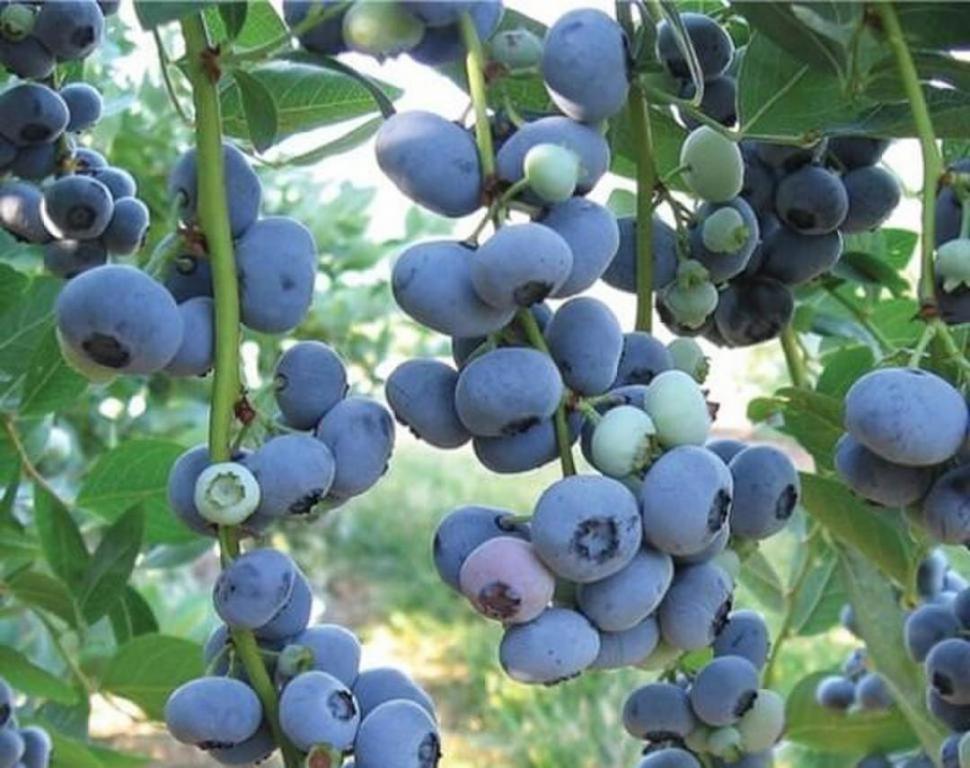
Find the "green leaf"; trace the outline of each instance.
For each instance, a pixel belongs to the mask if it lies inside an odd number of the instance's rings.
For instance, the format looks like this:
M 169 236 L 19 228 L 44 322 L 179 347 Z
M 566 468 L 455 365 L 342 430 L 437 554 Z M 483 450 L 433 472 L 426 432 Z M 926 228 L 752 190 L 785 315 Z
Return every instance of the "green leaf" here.
M 26 569 L 9 578 L 7 585 L 15 598 L 26 606 L 52 614 L 72 627 L 78 627 L 78 618 L 77 607 L 73 597 L 64 583 L 44 573 Z
M 345 153 L 367 142 L 380 128 L 384 121 L 384 117 L 375 117 L 362 123 L 344 134 L 314 149 L 300 155 L 273 163 L 274 166 L 310 166 L 330 157 Z
M 221 9 L 226 6 L 236 5 L 236 2 L 219 4 L 215 7 L 210 7 L 204 12 L 211 39 L 218 44 L 226 43 L 232 36 L 233 50 L 242 51 L 258 47 L 279 39 L 288 29 L 272 5 L 266 0 L 248 0 L 245 18 L 241 27 L 235 34 L 231 34 L 230 26 L 235 22 L 231 19 L 226 20 Z M 242 5 L 241 0 L 237 4 Z
M 233 77 L 238 88 L 246 119 L 248 135 L 257 151 L 262 152 L 276 144 L 277 128 L 276 106 L 272 95 L 261 81 L 249 75 L 245 70 L 233 70 Z
M 77 700 L 77 692 L 58 677 L 35 665 L 21 653 L 10 646 L 0 645 L 0 675 L 17 691 L 31 697 L 54 700 L 66 704 L 70 704 Z
M 60 288 L 59 281 L 47 277 L 34 279 L 20 298 L 0 316 L 0 401 L 11 405 L 23 379 L 35 351 L 53 323 L 53 305 Z
M 244 0 L 232 0 L 232 1 L 219 3 L 218 7 L 218 11 L 227 33 L 228 39 L 235 40 L 241 32 L 245 24 L 248 14 L 249 4 Z
M 127 752 L 121 752 L 99 746 L 91 746 L 88 749 L 98 760 L 102 768 L 139 768 L 155 763 L 151 757 Z
M 79 601 L 83 615 L 92 624 L 108 613 L 117 601 L 123 596 L 141 546 L 145 523 L 143 510 L 133 507 L 107 529 L 89 563 L 79 594 Z
M 69 738 L 50 728 L 49 733 L 51 737 L 53 748 L 51 758 L 50 768 L 105 768 L 103 764 L 93 753 L 87 744 L 81 741 Z
M 680 166 L 680 149 L 688 133 L 665 111 L 654 111 L 651 115 L 651 127 L 654 153 L 653 157 L 659 176 L 663 177 Z M 608 137 L 612 153 L 611 171 L 633 179 L 636 173 L 637 144 L 634 138 L 627 107 L 610 121 Z M 679 176 L 670 183 L 672 188 L 680 188 Z
M 898 515 L 888 510 L 880 510 L 856 498 L 839 481 L 804 473 L 800 476 L 802 480 L 802 503 L 811 516 L 826 528 L 834 539 L 841 544 L 853 547 L 868 558 L 888 577 L 900 585 L 908 584 L 912 546 L 903 524 Z
M 140 505 L 146 513 L 146 535 L 149 543 L 178 543 L 193 540 L 195 536 L 177 521 L 167 504 L 167 479 L 170 468 L 183 451 L 182 446 L 162 440 L 131 440 L 100 456 L 85 478 L 76 502 L 79 507 L 90 511 L 110 522 L 117 520 L 125 511 Z
M 777 573 L 772 565 L 758 549 L 744 560 L 740 577 L 741 584 L 747 588 L 763 607 L 770 611 L 779 612 L 783 611 L 786 603 L 783 585 Z
M 107 665 L 102 680 L 102 688 L 136 704 L 152 719 L 161 720 L 165 703 L 170 693 L 178 686 L 204 674 L 201 646 L 185 639 L 157 634 L 146 634 L 132 640 L 121 647 Z
M 611 191 L 607 203 L 607 207 L 618 217 L 632 216 L 636 214 L 636 197 L 635 193 L 625 189 L 618 188 Z
M 819 467 L 832 468 L 834 447 L 842 433 L 841 401 L 822 393 L 795 388 L 783 388 L 777 392 L 774 398 L 757 398 L 749 403 L 748 416 L 754 421 L 780 420 L 780 424 L 772 424 L 781 431 L 795 438 L 813 457 Z
M 946 734 L 944 727 L 927 712 L 925 705 L 925 683 L 921 668 L 908 657 L 902 645 L 904 617 L 890 583 L 883 579 L 873 566 L 857 553 L 847 548 L 842 548 L 840 557 L 842 578 L 851 599 L 858 629 L 866 646 L 868 657 L 886 680 L 894 699 L 925 750 L 934 755 L 938 754 L 939 746 Z
M 807 575 L 796 592 L 792 595 L 792 631 L 798 636 L 812 636 L 826 631 L 838 622 L 842 606 L 847 600 L 846 594 L 839 578 L 837 557 L 830 548 L 818 555 L 812 547 L 813 551 L 810 555 L 813 560 Z
M 786 703 L 786 738 L 801 745 L 831 753 L 860 756 L 872 753 L 887 753 L 914 746 L 917 740 L 905 717 L 899 710 L 839 712 L 822 707 L 815 702 L 815 691 L 819 682 L 830 673 L 820 672 L 803 677 L 788 695 Z M 852 764 L 851 760 L 840 764 Z
M 370 113 L 375 110 L 375 100 L 370 90 L 355 79 L 317 66 L 287 61 L 273 61 L 247 70 L 247 76 L 261 86 L 273 99 L 276 116 L 275 141 L 281 141 L 287 137 Z M 221 92 L 224 126 L 227 132 L 234 136 L 255 140 L 247 123 L 247 109 L 237 80 L 227 80 Z M 373 81 L 391 99 L 398 98 L 400 90 L 385 83 Z
M 909 299 L 890 299 L 877 302 L 871 314 L 871 320 L 891 343 L 900 347 L 912 346 L 923 332 L 924 324 L 919 318 L 919 307 L 916 301 Z
M 875 256 L 869 253 L 844 249 L 842 255 L 831 272 L 837 276 L 850 281 L 863 284 L 884 286 L 893 296 L 898 297 L 909 291 L 909 282 L 890 266 Z
M 120 598 L 112 607 L 109 613 L 109 617 L 117 645 L 120 646 L 137 636 L 153 633 L 157 633 L 159 629 L 157 621 L 151 607 L 140 593 L 129 584 Z
M 916 47 L 966 50 L 970 39 L 970 22 L 964 8 L 960 3 L 926 2 L 907 2 L 899 4 L 897 12 L 904 35 L 909 43 Z
M 154 0 L 135 0 L 134 6 L 138 20 L 143 29 L 150 30 L 169 22 L 176 21 L 201 10 L 206 6 L 212 4 L 198 0 L 188 0 L 184 1 L 172 0 L 161 2 Z
M 824 367 L 817 384 L 817 391 L 836 398 L 843 398 L 853 383 L 859 378 L 875 366 L 875 355 L 869 347 L 863 346 L 851 346 L 842 348 L 824 358 Z
M 72 590 L 78 590 L 86 573 L 90 557 L 79 528 L 70 514 L 60 501 L 38 485 L 34 486 L 34 517 L 42 552 L 53 573 L 57 576 Z
M 944 162 L 948 166 L 956 161 L 970 156 L 970 139 L 947 139 L 942 142 L 942 150 Z M 0 302 L 1 307 L 3 302 Z
M 19 298 L 29 283 L 29 278 L 12 267 L 4 263 L 0 263 L 0 315 L 6 312 Z
M 38 415 L 60 410 L 73 403 L 87 389 L 87 382 L 82 376 L 69 367 L 62 356 L 53 325 L 45 333 L 31 356 L 22 391 L 18 412 L 23 415 Z

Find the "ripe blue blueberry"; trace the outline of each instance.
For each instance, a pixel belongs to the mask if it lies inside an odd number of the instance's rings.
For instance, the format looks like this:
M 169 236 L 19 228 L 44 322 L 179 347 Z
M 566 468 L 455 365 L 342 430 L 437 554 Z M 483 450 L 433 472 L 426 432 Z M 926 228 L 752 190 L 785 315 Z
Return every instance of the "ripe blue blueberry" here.
M 620 239 L 616 254 L 601 277 L 608 285 L 628 293 L 636 293 L 637 276 L 636 231 L 636 219 L 632 217 L 625 217 L 618 220 Z M 651 235 L 653 259 L 653 281 L 656 289 L 663 289 L 676 278 L 678 265 L 677 238 L 676 232 L 656 215 L 652 219 Z
M 938 478 L 933 484 L 922 505 L 924 525 L 938 541 L 953 544 L 965 544 L 970 542 L 970 464 L 965 464 L 951 469 Z
M 716 454 L 725 464 L 729 464 L 732 459 L 742 451 L 746 449 L 748 445 L 742 441 L 728 438 L 713 440 L 709 441 L 704 445 L 708 450 Z
M 57 276 L 66 279 L 70 279 L 85 271 L 106 264 L 109 255 L 102 243 L 96 240 L 56 240 L 43 245 L 45 270 Z
M 111 219 L 113 211 L 113 201 L 109 190 L 100 182 L 93 178 L 81 174 L 60 178 L 45 189 L 41 209 L 41 214 L 46 228 L 53 235 L 61 239 L 89 239 L 98 237 L 105 231 Z
M 907 651 L 912 659 L 917 662 L 923 662 L 931 650 L 939 643 L 946 639 L 957 636 L 961 632 L 961 627 L 952 609 L 945 606 L 929 603 L 920 606 L 907 617 L 904 628 L 904 640 Z
M 588 396 L 601 394 L 611 387 L 617 376 L 620 359 L 624 345 L 624 338 L 621 326 L 612 311 L 603 301 L 590 297 L 578 297 L 569 300 L 557 309 L 545 332 L 546 339 L 550 353 L 561 373 L 564 383 L 575 392 Z
M 177 352 L 164 368 L 165 372 L 173 376 L 203 376 L 212 369 L 214 355 L 215 333 L 214 300 L 208 297 L 197 297 L 184 302 L 177 307 L 182 320 L 182 341 Z
M 103 100 L 99 91 L 87 83 L 81 82 L 75 82 L 62 87 L 59 93 L 67 105 L 70 117 L 66 130 L 72 132 L 79 132 L 93 127 L 101 117 L 103 106 Z
M 616 376 L 611 388 L 615 388 L 630 385 L 648 385 L 657 375 L 675 367 L 672 353 L 673 345 L 669 348 L 649 333 L 637 331 L 624 334 L 623 345 Z
M 725 74 L 711 78 L 705 81 L 703 94 L 699 108 L 701 112 L 726 127 L 733 127 L 737 121 L 737 79 L 729 74 Z M 681 120 L 688 130 L 692 130 L 703 123 L 699 120 L 681 109 L 677 111 Z M 679 97 L 692 100 L 697 92 L 693 82 L 685 81 L 680 91 Z
M 800 497 L 800 480 L 796 469 L 790 458 L 782 451 L 772 446 L 762 445 L 747 448 L 734 457 L 729 464 L 734 489 L 730 523 L 732 534 L 740 537 L 759 540 L 772 536 L 783 528 L 793 513 Z
M 255 734 L 264 716 L 260 700 L 249 686 L 235 679 L 223 677 L 203 677 L 185 683 L 172 693 L 165 706 L 165 719 L 169 732 L 179 742 L 194 745 L 204 750 L 227 748 L 240 744 Z
M 933 480 L 933 470 L 928 467 L 908 467 L 887 461 L 857 441 L 847 433 L 836 443 L 835 466 L 842 479 L 853 491 L 869 501 L 888 507 L 904 507 L 916 503 L 925 496 Z
M 849 171 L 867 166 L 872 166 L 879 162 L 891 142 L 887 139 L 883 139 L 860 136 L 838 136 L 828 139 L 827 150 L 835 158 L 842 167 Z
M 816 702 L 822 707 L 838 711 L 847 711 L 855 701 L 856 686 L 850 679 L 840 676 L 830 676 L 821 680 L 816 688 L 815 695 Z
M 337 466 L 329 495 L 331 499 L 341 501 L 360 494 L 371 488 L 385 472 L 393 450 L 395 433 L 393 416 L 382 404 L 368 398 L 355 396 L 342 400 L 327 413 L 318 425 L 315 432 L 316 438 L 329 447 Z
M 166 287 L 176 301 L 180 303 L 194 297 L 203 296 L 213 297 L 213 288 L 211 270 L 211 265 L 208 258 L 193 254 L 185 253 L 172 259 L 168 264 L 163 272 L 163 281 Z
M 644 548 L 623 569 L 604 579 L 592 583 L 580 584 L 577 590 L 577 599 L 580 610 L 600 630 L 606 632 L 622 632 L 633 628 L 653 613 L 661 603 L 672 581 L 674 570 L 671 558 L 667 554 Z
M 720 631 L 714 641 L 713 648 L 715 657 L 734 655 L 743 657 L 758 669 L 762 669 L 766 663 L 770 648 L 770 637 L 766 623 L 763 617 L 755 611 L 739 610 L 731 613 L 726 624 Z
M 953 731 L 970 731 L 970 706 L 952 704 L 944 700 L 933 687 L 928 687 L 926 694 L 926 707 L 936 718 Z
M 734 281 L 722 292 L 714 318 L 717 331 L 727 346 L 744 347 L 760 343 L 776 337 L 783 327 L 789 323 L 794 314 L 794 299 L 790 290 L 782 283 L 770 278 L 759 276 L 751 279 Z
M 773 212 L 774 200 L 775 174 L 758 156 L 757 145 L 749 140 L 745 140 L 740 143 L 744 164 L 744 181 L 741 196 L 745 198 L 758 214 L 762 215 Z M 705 99 L 707 94 L 705 84 Z
M 568 244 L 572 253 L 572 266 L 568 279 L 554 292 L 557 298 L 569 297 L 582 292 L 593 285 L 602 275 L 616 254 L 619 244 L 619 230 L 616 217 L 608 208 L 581 197 L 573 197 L 568 200 L 549 207 L 537 221 L 559 234 Z
M 758 695 L 759 679 L 758 670 L 745 658 L 738 656 L 722 656 L 714 659 L 699 671 L 690 689 L 689 696 L 692 708 L 700 720 L 711 726 L 725 726 L 734 724 L 751 709 Z
M 795 171 L 811 163 L 820 163 L 828 146 L 828 140 L 824 139 L 809 146 L 805 146 L 766 142 L 755 142 L 755 151 L 758 157 L 762 162 L 775 171 L 785 174 Z
M 630 629 L 618 632 L 600 632 L 600 650 L 594 662 L 590 665 L 590 669 L 619 669 L 631 666 L 639 666 L 647 660 L 657 647 L 659 642 L 659 627 L 655 616 L 649 616 Z
M 0 183 L 0 226 L 18 240 L 40 244 L 50 242 L 51 236 L 45 226 L 41 215 L 42 193 L 35 185 L 22 181 L 10 180 Z
M 342 360 L 330 346 L 321 341 L 300 341 L 285 351 L 278 361 L 274 378 L 274 393 L 277 404 L 286 423 L 293 428 L 307 430 L 314 428 L 323 416 L 347 394 L 347 374 Z
M 849 208 L 849 201 L 845 186 L 840 178 L 833 173 L 819 166 L 808 165 L 790 174 L 779 181 L 775 196 L 775 207 L 781 220 L 796 231 L 806 234 L 817 235 L 834 232 L 846 218 Z
M 307 628 L 312 611 L 313 594 L 306 577 L 297 569 L 293 586 L 288 598 L 279 611 L 269 622 L 255 629 L 255 635 L 258 641 L 279 644 L 298 634 Z
M 471 439 L 471 435 L 459 419 L 455 405 L 455 392 L 458 380 L 458 373 L 448 365 L 433 359 L 416 359 L 407 361 L 395 369 L 388 378 L 385 389 L 387 400 L 398 421 L 408 427 L 414 435 L 437 447 L 447 449 L 459 447 Z
M 687 651 L 709 646 L 727 622 L 731 608 L 733 585 L 729 576 L 718 566 L 709 562 L 680 569 L 675 574 L 674 580 L 659 610 L 659 618 L 662 638 L 668 644 L 676 648 Z
M 56 61 L 54 56 L 36 37 L 28 36 L 21 40 L 13 41 L 0 37 L 0 65 L 12 72 L 21 78 L 42 79 L 49 77 L 55 69 Z
M 680 686 L 671 683 L 655 682 L 638 688 L 629 695 L 624 705 L 622 717 L 625 728 L 629 734 L 644 741 L 659 742 L 682 740 L 688 737 L 698 725 L 696 716 L 691 707 L 687 691 Z
M 420 706 L 408 701 L 392 701 L 382 705 L 363 718 L 354 746 L 355 768 L 436 768 L 441 757 L 440 738 L 434 721 Z
M 133 176 L 124 169 L 112 166 L 98 168 L 90 171 L 86 174 L 94 178 L 105 186 L 110 191 L 112 198 L 116 200 L 121 198 L 134 196 L 137 191 L 137 185 Z
M 141 248 L 146 238 L 150 222 L 150 212 L 146 205 L 140 200 L 134 197 L 123 197 L 114 201 L 111 217 L 106 228 L 101 236 L 102 245 L 111 253 L 121 255 L 131 255 Z
M 216 748 L 208 751 L 208 755 L 222 765 L 239 766 L 247 766 L 261 763 L 268 759 L 277 748 L 276 742 L 268 725 L 264 722 L 253 736 L 238 744 L 227 748 Z
M 290 640 L 292 645 L 302 647 L 310 652 L 310 669 L 322 671 L 334 677 L 348 687 L 353 687 L 358 677 L 361 653 L 360 642 L 354 634 L 342 626 L 334 624 L 322 624 L 307 628 Z
M 925 660 L 926 678 L 933 691 L 946 703 L 959 706 L 970 705 L 970 642 L 962 638 L 950 638 L 942 641 L 932 648 Z
M 337 468 L 334 455 L 328 446 L 309 435 L 287 434 L 270 439 L 245 459 L 245 463 L 258 481 L 261 493 L 256 513 L 259 518 L 274 519 L 288 515 L 297 516 L 309 514 L 317 504 L 325 498 L 333 485 Z
M 285 686 L 279 700 L 280 727 L 292 743 L 300 750 L 306 752 L 316 745 L 325 745 L 337 750 L 346 751 L 352 746 L 360 721 L 359 709 L 351 691 L 338 679 L 322 671 L 314 670 L 300 674 Z
M 705 80 L 718 76 L 728 68 L 734 53 L 734 45 L 729 35 L 714 19 L 704 14 L 689 12 L 680 14 L 680 18 L 695 51 Z M 686 57 L 678 42 L 677 35 L 668 22 L 664 21 L 659 26 L 657 31 L 656 54 L 658 59 L 675 78 L 691 78 Z
M 232 628 L 256 629 L 269 623 L 286 606 L 298 577 L 298 568 L 290 557 L 276 550 L 261 548 L 245 553 L 231 563 L 229 567 L 222 571 L 215 585 L 213 598 L 216 610 L 222 620 Z
M 648 753 L 638 764 L 637 768 L 701 768 L 701 764 L 692 753 L 678 747 L 669 746 Z
M 444 517 L 437 527 L 433 542 L 433 558 L 436 570 L 443 581 L 454 589 L 459 590 L 459 576 L 461 567 L 469 554 L 486 541 L 499 536 L 522 536 L 521 531 L 509 521 L 514 513 L 495 508 L 475 506 L 466 506 L 454 510 Z
M 51 738 L 45 729 L 35 726 L 31 726 L 20 729 L 19 733 L 24 745 L 24 753 L 21 759 L 23 768 L 48 768 L 52 757 L 53 747 Z
M 409 51 L 409 55 L 420 63 L 431 66 L 436 66 L 462 59 L 466 52 L 458 22 L 450 24 L 428 26 L 420 43 Z M 469 13 L 479 39 L 486 42 L 498 26 L 503 14 L 503 6 L 501 0 L 474 0 L 469 7 Z M 446 5 L 432 1 L 431 5 Z
M 346 48 L 343 38 L 343 12 L 332 13 L 332 8 L 337 4 L 337 0 L 284 0 L 283 5 L 284 19 L 291 28 L 301 24 L 311 10 L 327 9 L 331 11 L 330 15 L 301 34 L 299 38 L 300 43 L 306 50 L 325 55 L 333 55 L 343 52 Z
M 899 204 L 902 192 L 899 183 L 894 175 L 884 168 L 877 166 L 869 166 L 850 171 L 841 178 L 848 197 L 848 212 L 839 229 L 847 233 L 854 233 L 875 229 L 884 223 Z
M 21 759 L 24 755 L 25 747 L 23 739 L 18 731 L 13 728 L 5 728 L 0 731 L 0 766 L 7 768 L 17 768 L 21 763 Z
M 511 678 L 521 683 L 551 685 L 577 676 L 594 662 L 599 652 L 599 636 L 587 619 L 577 612 L 563 608 L 553 607 L 547 609 L 530 623 L 512 625 L 506 631 L 500 644 L 499 655 L 501 666 Z
M 103 12 L 95 0 L 65 0 L 42 5 L 36 17 L 32 33 L 46 48 L 60 60 L 71 61 L 82 59 L 89 55 L 102 41 L 105 25 Z
M 378 667 L 361 672 L 353 687 L 353 692 L 361 711 L 361 719 L 365 719 L 380 706 L 391 701 L 405 700 L 417 705 L 430 717 L 434 718 L 434 703 L 425 691 L 400 670 L 387 667 Z
M 47 86 L 36 83 L 20 83 L 4 90 L 0 95 L 0 113 L 3 117 L 0 134 L 18 147 L 26 147 L 52 143 L 63 133 L 69 122 L 68 108 L 61 96 Z M 55 6 L 68 4 L 56 3 L 50 5 Z
M 884 678 L 876 672 L 869 672 L 861 677 L 856 684 L 856 705 L 863 710 L 882 710 L 889 709 L 893 704 L 893 698 Z

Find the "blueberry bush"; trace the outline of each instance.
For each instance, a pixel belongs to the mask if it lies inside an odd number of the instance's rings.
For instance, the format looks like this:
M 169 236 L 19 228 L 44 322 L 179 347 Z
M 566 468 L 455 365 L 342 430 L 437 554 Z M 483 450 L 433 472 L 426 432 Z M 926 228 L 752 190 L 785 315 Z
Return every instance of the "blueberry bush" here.
M 149 758 L 92 729 L 94 706 L 106 701 L 191 749 L 204 764 L 332 768 L 432 768 L 466 760 L 447 735 L 458 716 L 401 668 L 381 664 L 349 623 L 322 616 L 319 562 L 372 576 L 414 587 L 427 614 L 460 618 L 459 598 L 490 622 L 466 654 L 490 693 L 465 711 L 507 764 L 695 768 L 970 767 L 970 281 L 970 166 L 967 13 L 956 3 L 619 0 L 555 13 L 548 27 L 528 15 L 529 4 L 489 0 L 249 0 L 121 3 L 99 0 L 0 2 L 0 403 L 0 768 L 108 768 L 147 765 Z M 756 344 L 779 350 L 790 382 L 749 402 L 746 415 L 771 440 L 739 440 L 718 432 L 719 393 L 708 381 L 711 365 Z M 401 237 L 373 242 L 371 185 L 330 187 L 312 175 L 334 157 L 369 144 L 378 170 L 408 210 Z M 434 450 L 459 451 L 492 478 L 487 485 L 424 477 L 400 449 L 401 428 Z M 461 116 L 400 107 L 408 64 L 451 80 L 468 102 Z M 883 159 L 895 140 L 908 140 L 922 158 L 923 183 L 910 193 Z M 922 209 L 918 233 L 886 224 L 907 195 Z M 812 667 L 801 648 L 821 636 L 842 638 L 843 663 L 831 649 Z M 399 500 L 414 486 L 434 515 L 411 519 Z M 539 726 L 558 730 L 547 744 L 500 748 Z M 610 290 L 629 294 L 636 323 L 624 328 Z M 140 77 L 132 63 L 153 56 L 158 65 Z

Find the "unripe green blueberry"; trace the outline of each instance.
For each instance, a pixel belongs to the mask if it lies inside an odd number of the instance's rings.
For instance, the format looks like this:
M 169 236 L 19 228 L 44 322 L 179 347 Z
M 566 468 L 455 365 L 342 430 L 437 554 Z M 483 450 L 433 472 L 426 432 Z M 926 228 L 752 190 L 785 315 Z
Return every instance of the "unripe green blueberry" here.
M 343 22 L 343 33 L 344 41 L 351 50 L 377 57 L 395 56 L 412 49 L 422 40 L 425 32 L 424 24 L 401 4 L 388 2 L 356 2 L 346 11 Z
M 603 416 L 593 432 L 591 451 L 593 463 L 603 474 L 613 477 L 624 477 L 643 469 L 651 463 L 656 429 L 650 417 L 645 411 L 630 405 L 623 405 L 612 409 Z
M 713 730 L 708 726 L 699 722 L 685 738 L 684 741 L 685 746 L 694 753 L 700 754 L 709 752 L 708 741 L 712 734 Z
M 712 731 L 708 737 L 707 742 L 707 748 L 710 753 L 717 757 L 723 758 L 733 762 L 736 757 L 740 755 L 742 742 L 741 736 L 738 730 L 733 727 L 728 726 L 718 728 Z
M 960 768 L 970 768 L 970 731 L 961 736 L 958 746 L 958 759 Z
M 760 689 L 750 709 L 744 714 L 736 725 L 741 738 L 741 745 L 744 751 L 750 753 L 761 752 L 770 749 L 780 738 L 785 728 L 785 700 L 780 694 L 769 689 Z
M 499 32 L 494 35 L 489 44 L 492 60 L 502 65 L 511 72 L 520 72 L 538 67 L 542 58 L 543 48 L 543 41 L 528 29 L 512 29 Z
M 709 202 L 720 203 L 726 202 L 739 195 L 743 187 L 744 165 L 740 150 L 737 144 L 708 126 L 702 125 L 690 133 L 681 148 L 680 164 L 686 167 L 683 177 L 689 188 L 699 197 Z
M 699 383 L 704 383 L 709 373 L 709 361 L 700 345 L 695 339 L 688 337 L 679 337 L 671 341 L 667 346 L 675 367 L 691 376 Z
M 750 233 L 741 214 L 735 208 L 728 206 L 717 210 L 705 219 L 702 225 L 701 236 L 705 247 L 715 253 L 731 254 L 737 252 L 747 241 Z
M 247 467 L 234 462 L 224 462 L 210 465 L 199 476 L 196 482 L 194 498 L 197 509 L 203 518 L 218 525 L 237 525 L 252 515 L 260 501 L 260 489 L 256 479 Z
M 690 260 L 681 263 L 678 269 L 677 279 L 666 287 L 661 296 L 662 300 L 671 313 L 676 322 L 693 329 L 700 328 L 717 307 L 718 301 L 718 293 L 716 287 L 710 282 L 706 268 L 698 262 Z
M 740 557 L 734 550 L 729 548 L 717 554 L 710 562 L 718 566 L 731 577 L 732 581 L 737 582 L 740 577 L 742 565 Z
M 937 251 L 936 271 L 943 279 L 943 287 L 946 292 L 951 293 L 963 286 L 970 287 L 970 239 L 957 239 L 948 241 L 940 246 Z
M 297 644 L 289 644 L 283 648 L 277 659 L 275 673 L 278 680 L 287 681 L 306 671 L 313 669 L 314 657 L 313 652 L 305 646 Z
M 707 439 L 711 424 L 710 412 L 703 393 L 695 380 L 681 370 L 663 371 L 650 382 L 644 397 L 644 407 L 655 425 L 660 442 L 667 447 L 682 445 L 703 445 Z
M 569 199 L 575 191 L 580 172 L 578 156 L 570 150 L 555 144 L 546 143 L 537 145 L 528 151 L 524 159 L 525 178 L 533 192 L 548 203 L 559 203 Z
M 0 13 L 0 35 L 7 40 L 16 42 L 22 40 L 28 36 L 34 27 L 36 11 L 28 6 L 20 3 L 12 3 L 5 6 Z

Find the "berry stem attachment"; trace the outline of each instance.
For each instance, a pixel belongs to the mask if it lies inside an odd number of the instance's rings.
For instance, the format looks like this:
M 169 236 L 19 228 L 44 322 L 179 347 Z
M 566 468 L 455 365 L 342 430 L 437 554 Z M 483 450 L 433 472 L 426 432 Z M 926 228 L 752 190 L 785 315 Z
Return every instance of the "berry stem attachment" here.
M 922 360 L 931 342 L 937 334 L 938 326 L 932 323 L 925 327 L 914 349 L 909 361 L 909 367 L 914 368 L 919 368 Z
M 485 60 L 484 51 L 473 21 L 468 13 L 464 12 L 461 17 L 460 26 L 463 41 L 467 51 L 466 62 L 466 70 L 471 98 L 475 115 L 475 130 L 483 176 L 487 187 L 495 173 L 495 160 L 491 129 L 488 116 L 486 83 L 484 74 Z
M 212 270 L 215 306 L 215 347 L 214 378 L 209 428 L 209 451 L 212 462 L 228 461 L 231 457 L 231 442 L 235 403 L 240 393 L 239 365 L 240 315 L 237 277 L 225 186 L 220 105 L 217 88 L 206 62 L 210 47 L 203 15 L 195 14 L 183 19 L 181 26 L 186 48 L 187 71 L 192 88 L 196 119 L 195 128 L 198 169 L 198 207 L 200 227 L 206 239 Z M 300 761 L 299 755 L 280 729 L 276 691 L 261 658 L 259 648 L 252 632 L 232 629 L 232 638 L 237 653 L 245 668 L 251 684 L 261 701 L 265 717 L 282 752 L 286 768 L 297 768 Z M 223 565 L 239 554 L 238 528 L 219 526 L 219 539 Z
M 802 389 L 808 388 L 810 383 L 807 369 L 801 352 L 796 334 L 793 328 L 789 325 L 782 330 L 779 339 L 791 380 L 795 387 Z
M 934 261 L 935 235 L 935 202 L 938 184 L 943 172 L 943 163 L 930 114 L 911 53 L 904 36 L 894 5 L 884 0 L 875 6 L 889 45 L 895 57 L 899 76 L 907 96 L 920 143 L 923 163 L 921 269 L 918 287 L 918 295 L 924 317 L 933 317 L 936 312 Z

